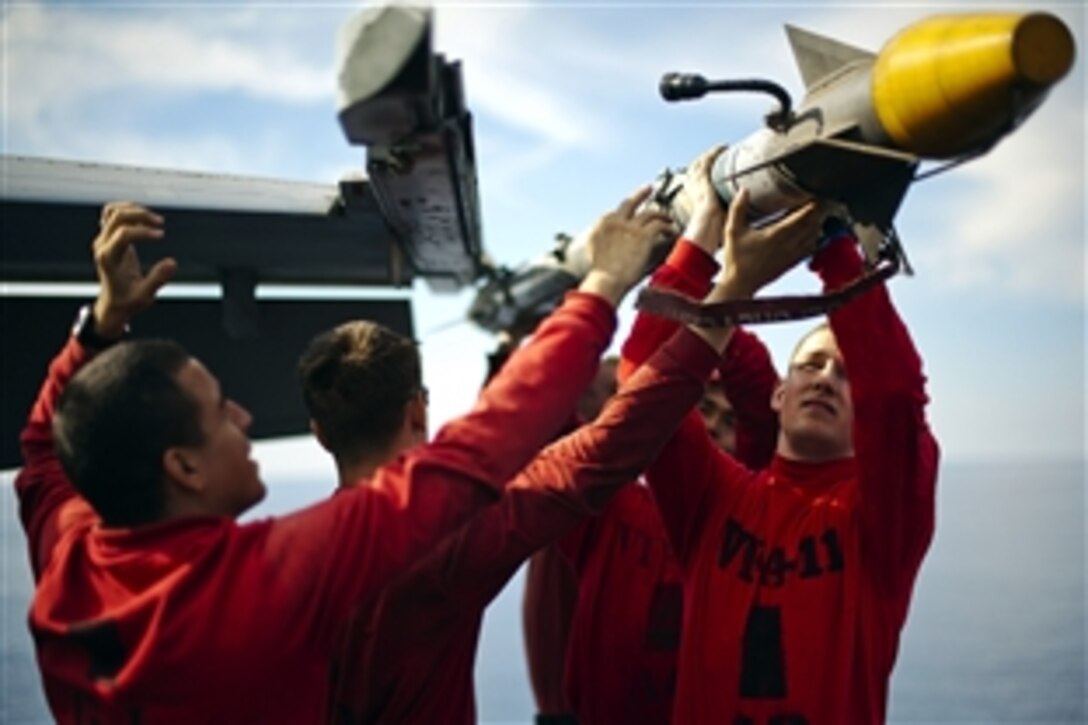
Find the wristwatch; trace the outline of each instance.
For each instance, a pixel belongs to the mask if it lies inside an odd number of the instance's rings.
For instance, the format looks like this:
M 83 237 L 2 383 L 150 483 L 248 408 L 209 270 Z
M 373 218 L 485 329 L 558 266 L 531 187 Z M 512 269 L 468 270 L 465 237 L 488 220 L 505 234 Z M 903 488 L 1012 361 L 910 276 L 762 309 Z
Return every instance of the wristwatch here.
M 119 342 L 122 338 L 115 338 L 111 339 L 103 337 L 97 332 L 95 325 L 94 309 L 92 304 L 86 304 L 80 308 L 73 329 L 73 334 L 84 347 L 94 350 L 101 351 Z M 129 331 L 127 324 L 123 334 Z

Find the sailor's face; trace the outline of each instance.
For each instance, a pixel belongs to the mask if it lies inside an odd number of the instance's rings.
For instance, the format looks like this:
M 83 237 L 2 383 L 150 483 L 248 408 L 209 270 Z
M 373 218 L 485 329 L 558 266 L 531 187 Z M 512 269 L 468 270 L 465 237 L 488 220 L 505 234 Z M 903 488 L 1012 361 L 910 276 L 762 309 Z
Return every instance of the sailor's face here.
M 703 397 L 699 404 L 698 409 L 711 436 L 717 446 L 729 454 L 734 454 L 736 447 L 736 426 L 735 413 L 732 405 L 718 383 L 711 383 L 706 386 Z
M 779 414 L 782 433 L 788 440 L 792 453 L 804 460 L 829 460 L 853 455 L 852 429 L 853 425 L 853 406 L 849 382 L 841 353 L 830 328 L 819 328 L 804 339 L 793 357 L 786 379 L 781 382 L 774 395 L 772 405 Z
M 216 378 L 197 359 L 192 359 L 177 373 L 177 381 L 197 404 L 204 440 L 202 445 L 193 451 L 193 460 L 201 479 L 202 491 L 210 510 L 222 515 L 237 516 L 263 499 L 267 490 L 260 478 L 257 463 L 250 458 L 251 445 L 247 434 L 252 418 L 246 409 L 224 395 Z

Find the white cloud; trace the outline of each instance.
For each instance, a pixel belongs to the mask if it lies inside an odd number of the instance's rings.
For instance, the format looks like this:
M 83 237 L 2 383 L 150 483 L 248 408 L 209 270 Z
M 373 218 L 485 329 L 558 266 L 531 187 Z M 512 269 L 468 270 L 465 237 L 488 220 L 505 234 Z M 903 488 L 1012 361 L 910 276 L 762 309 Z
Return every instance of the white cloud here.
M 931 238 L 917 246 L 919 263 L 952 288 L 990 290 L 1057 301 L 1084 301 L 1085 232 L 1084 193 L 1086 178 L 1085 158 L 1083 74 L 1065 80 L 1036 116 L 999 143 L 987 156 L 949 171 L 945 178 L 922 183 L 935 185 L 930 189 L 916 188 L 901 215 L 912 226 L 930 229 L 916 235 Z
M 481 161 L 481 169 L 486 169 L 486 177 L 479 180 L 480 194 L 487 198 L 498 195 L 504 204 L 526 208 L 538 205 L 541 201 L 524 192 L 522 186 L 519 182 L 535 172 L 551 165 L 564 150 L 562 146 L 555 144 L 541 143 L 525 147 L 491 142 L 486 145 L 490 150 Z M 485 237 L 488 232 L 485 225 Z
M 605 151 L 621 149 L 638 121 L 631 110 L 661 108 L 656 86 L 662 74 L 670 70 L 696 70 L 711 75 L 738 71 L 737 59 L 745 59 L 747 73 L 759 68 L 775 77 L 792 71 L 792 61 L 777 51 L 786 47 L 780 23 L 761 21 L 766 14 L 740 14 L 711 7 L 700 8 L 560 6 L 518 4 L 511 6 L 441 8 L 437 17 L 438 37 L 436 45 L 449 56 L 464 59 L 469 101 L 473 108 L 532 133 L 557 147 Z M 710 114 L 720 114 L 722 106 L 709 103 L 706 107 Z M 771 70 L 761 60 L 775 59 Z
M 539 41 L 537 18 L 544 9 L 527 5 L 481 7 L 439 6 L 435 16 L 436 29 L 435 48 L 448 58 L 462 60 L 468 102 L 474 111 L 484 113 L 527 134 L 537 143 L 565 147 L 587 147 L 600 137 L 601 125 L 593 114 L 586 113 L 586 99 L 578 94 L 577 85 L 558 82 L 554 68 L 535 63 L 532 49 Z
M 550 36 L 541 26 L 542 19 L 550 15 L 546 7 L 525 4 L 481 6 L 439 3 L 435 15 L 435 49 L 448 59 L 461 61 L 467 103 L 476 120 L 480 186 L 487 205 L 500 205 L 509 209 L 530 209 L 539 202 L 523 192 L 522 180 L 571 153 L 600 153 L 614 138 L 607 109 L 596 101 L 581 79 L 593 73 L 590 68 L 571 74 L 566 64 L 550 62 L 564 54 L 554 47 L 540 47 L 543 39 Z M 481 127 L 487 127 L 486 135 L 480 136 Z
M 8 83 L 5 102 L 8 121 L 27 125 L 39 121 L 44 110 L 76 112 L 91 97 L 110 92 L 150 91 L 155 93 L 221 91 L 290 103 L 331 102 L 334 88 L 331 54 L 321 62 L 290 53 L 291 46 L 268 42 L 278 38 L 275 21 L 288 22 L 299 14 L 275 12 L 260 15 L 244 33 L 244 21 L 254 17 L 251 11 L 227 8 L 197 11 L 124 12 L 119 8 L 48 7 L 39 5 L 15 5 L 2 18 Z
M 4 54 L 7 83 L 3 113 L 9 142 L 16 142 L 13 151 L 153 165 L 279 174 L 267 152 L 273 119 L 232 119 L 220 130 L 191 129 L 181 133 L 129 120 L 139 114 L 154 113 L 166 103 L 184 113 L 202 113 L 191 101 L 209 103 L 198 94 L 216 93 L 267 102 L 311 105 L 332 115 L 335 82 L 334 47 L 336 27 L 356 9 L 351 7 L 226 6 L 222 8 L 62 6 L 28 4 L 11 7 L 0 19 L 6 43 Z M 565 151 L 598 148 L 609 136 L 599 114 L 591 112 L 590 99 L 557 81 L 547 64 L 535 64 L 526 51 L 533 42 L 532 6 L 438 7 L 434 48 L 449 60 L 462 60 L 470 110 L 502 134 L 502 157 L 490 156 L 487 165 L 491 191 L 501 199 L 515 177 L 546 165 Z M 108 103 L 117 105 L 116 125 L 86 122 L 86 110 L 101 111 Z M 205 112 L 218 118 L 217 108 Z
M 336 163 L 299 149 L 299 142 L 312 128 L 328 134 L 308 145 L 314 149 L 335 148 L 340 141 L 334 121 L 334 43 L 336 26 L 353 8 L 224 5 L 220 7 L 19 4 L 6 8 L 0 19 L 5 79 L 3 113 L 5 152 L 227 173 L 314 178 L 314 169 Z M 352 153 L 345 143 L 345 159 Z

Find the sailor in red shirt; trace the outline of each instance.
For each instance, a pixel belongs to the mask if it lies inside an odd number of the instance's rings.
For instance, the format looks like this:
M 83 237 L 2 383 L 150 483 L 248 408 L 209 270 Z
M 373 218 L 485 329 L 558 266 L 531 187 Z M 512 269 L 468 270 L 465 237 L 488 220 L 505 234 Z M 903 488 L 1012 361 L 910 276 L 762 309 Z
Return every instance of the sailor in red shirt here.
M 576 722 L 571 712 L 564 689 L 565 662 L 571 622 L 578 595 L 578 580 L 574 570 L 557 544 L 551 544 L 535 552 L 526 563 L 522 607 L 523 638 L 529 681 L 536 707 L 535 725 L 564 725 Z M 588 421 L 595 418 L 604 404 L 617 390 L 618 355 L 603 358 L 591 385 L 579 401 L 577 415 L 578 421 Z M 624 496 L 622 489 L 617 495 Z
M 607 528 L 604 523 L 614 511 L 624 508 L 616 499 L 646 498 L 648 520 L 636 530 L 667 544 L 667 538 L 652 500 L 642 480 L 621 490 L 601 515 L 582 525 L 562 541 L 539 550 L 529 560 L 526 567 L 522 606 L 524 645 L 530 683 L 537 708 L 536 725 L 563 725 L 577 722 L 565 691 L 565 674 L 571 625 L 579 599 L 580 579 L 569 561 L 581 551 L 595 549 L 585 546 L 586 540 L 600 541 L 601 535 L 587 533 L 588 529 Z M 718 445 L 728 452 L 736 452 L 737 414 L 722 388 L 719 372 L 716 368 L 697 408 Z M 605 358 L 591 387 L 579 404 L 579 418 L 590 421 L 604 402 L 616 390 L 618 357 Z M 596 601 L 592 595 L 582 596 L 582 609 L 592 610 L 598 606 L 605 606 L 614 587 L 595 585 Z M 614 573 L 625 581 L 645 571 L 646 567 L 640 565 L 623 572 L 621 560 L 600 566 L 602 571 Z M 653 576 L 653 581 L 679 583 L 679 573 L 670 554 L 668 572 Z M 602 631 L 612 620 L 598 621 L 592 630 L 597 638 L 607 641 L 615 639 Z M 594 653 L 612 651 L 587 642 L 584 648 Z M 624 527 L 614 527 L 618 536 L 627 537 L 631 521 Z M 589 576 L 580 581 L 588 588 L 599 577 Z M 667 260 L 653 276 L 657 280 L 672 260 Z M 671 696 L 668 705 L 662 708 L 666 722 L 671 711 Z M 642 611 L 650 612 L 651 600 L 646 599 Z M 593 698 L 601 688 L 587 688 Z M 770 389 L 763 407 L 769 410 Z M 586 672 L 598 672 L 599 668 L 587 667 Z M 609 669 L 615 669 L 617 665 L 614 658 Z M 625 704 L 631 699 L 620 695 Z M 625 719 L 617 712 L 617 720 Z
M 559 547 L 574 565 L 578 576 L 577 601 L 571 614 L 571 635 L 565 654 L 566 694 L 570 707 L 566 722 L 599 723 L 669 723 L 675 688 L 683 602 L 681 576 L 650 491 L 642 480 L 621 490 L 601 516 L 590 521 L 562 541 Z M 738 329 L 734 333 L 718 370 L 717 380 L 706 388 L 699 412 L 714 442 L 754 469 L 767 465 L 773 453 L 778 427 L 769 399 L 778 380 L 767 350 L 755 336 Z M 704 182 L 716 151 L 701 155 L 688 169 L 689 190 L 696 212 L 664 264 L 654 273 L 650 283 L 699 299 L 706 295 L 719 268 L 713 257 L 720 247 L 720 235 L 704 248 L 706 218 L 719 204 L 712 189 Z M 530 576 L 526 584 L 526 599 L 547 613 L 562 606 L 555 593 Z M 654 327 L 673 330 L 675 324 L 649 316 L 639 316 L 630 340 L 661 340 Z M 782 224 L 775 233 L 787 237 L 815 233 L 815 215 L 801 215 Z M 536 669 L 563 668 L 564 662 L 544 659 L 552 650 L 527 650 L 530 657 L 537 656 Z M 725 418 L 731 401 L 738 425 L 734 428 Z M 565 721 L 554 716 L 538 716 L 538 723 Z M 630 375 L 630 364 L 624 366 L 624 375 Z
M 601 516 L 592 520 L 561 542 L 560 548 L 573 564 L 578 576 L 578 596 L 573 614 L 566 660 L 566 692 L 573 712 L 580 723 L 669 723 L 674 699 L 683 603 L 681 576 L 650 490 L 641 479 L 621 491 Z M 745 403 L 768 410 L 775 376 L 764 347 L 754 337 L 736 329 L 719 369 L 731 390 L 764 393 L 747 398 L 737 395 L 742 412 Z M 753 456 L 752 448 L 740 447 L 741 456 Z M 737 433 L 744 435 L 744 412 Z
M 540 683 L 549 672 L 567 686 L 560 699 L 554 695 L 558 688 L 534 686 L 538 705 L 537 725 L 571 723 L 669 723 L 674 692 L 682 610 L 681 578 L 651 493 L 642 479 L 622 488 L 600 516 L 589 520 L 557 544 L 534 555 L 526 576 L 524 602 L 527 658 Z M 743 392 L 763 391 L 763 395 L 736 397 L 768 412 L 776 378 L 765 348 L 752 336 L 737 329 L 722 362 L 726 383 Z M 751 460 L 755 446 L 743 444 L 753 428 L 745 425 L 745 407 L 733 412 L 715 380 L 700 401 L 700 414 L 718 445 L 741 436 L 741 460 Z M 556 569 L 574 565 L 574 597 L 568 607 Z M 658 280 L 668 277 L 676 261 L 675 253 L 653 277 Z M 773 441 L 778 425 L 772 416 L 772 429 L 759 437 Z M 729 412 L 738 415 L 736 429 L 724 418 Z M 754 427 L 766 415 L 747 415 Z M 545 553 L 554 558 L 539 562 L 538 558 Z
M 647 474 L 684 577 L 684 623 L 674 721 L 685 723 L 799 724 L 880 723 L 885 717 L 888 685 L 916 574 L 933 533 L 937 446 L 924 418 L 926 398 L 920 360 L 882 284 L 830 314 L 830 327 L 820 327 L 802 339 L 791 358 L 788 373 L 771 400 L 782 424 L 776 454 L 769 468 L 753 473 L 715 447 L 698 417 L 690 416 Z M 811 264 L 829 290 L 843 287 L 862 272 L 862 261 L 852 237 L 842 236 L 814 256 Z M 628 365 L 636 365 L 655 340 L 633 338 L 625 348 Z M 746 198 L 742 193 L 729 210 L 729 226 L 744 226 Z
M 640 275 L 624 257 L 647 242 L 625 224 L 610 224 L 586 287 L 563 305 L 488 387 L 472 412 L 448 425 L 430 442 L 373 471 L 368 484 L 293 515 L 241 525 L 233 519 L 265 495 L 256 464 L 249 458 L 248 413 L 224 394 L 214 376 L 176 344 L 164 341 L 116 343 L 132 317 L 149 304 L 177 267 L 169 258 L 143 273 L 134 246 L 164 236 L 163 218 L 138 206 L 119 202 L 106 206 L 93 252 L 102 288 L 90 315 L 53 362 L 21 437 L 25 464 L 15 482 L 37 587 L 29 616 L 48 702 L 58 722 L 315 722 L 325 719 L 332 657 L 338 636 L 353 610 L 491 500 L 569 416 L 615 327 L 614 304 Z M 546 371 L 561 367 L 562 379 Z

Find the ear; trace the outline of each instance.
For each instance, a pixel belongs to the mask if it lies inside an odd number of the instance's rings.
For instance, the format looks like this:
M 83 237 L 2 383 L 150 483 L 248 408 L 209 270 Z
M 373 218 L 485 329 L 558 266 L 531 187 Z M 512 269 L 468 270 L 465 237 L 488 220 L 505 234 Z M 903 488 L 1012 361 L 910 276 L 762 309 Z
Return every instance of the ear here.
M 783 379 L 777 383 L 771 397 L 770 405 L 773 411 L 777 413 L 781 413 L 785 394 L 785 380 Z
M 204 487 L 204 479 L 201 474 L 197 459 L 188 448 L 172 447 L 164 451 L 162 463 L 164 472 L 168 478 L 179 486 L 191 492 L 201 492 Z
M 427 405 L 420 396 L 415 396 L 407 403 L 406 417 L 406 421 L 410 431 L 414 436 L 426 439 L 428 426 Z

